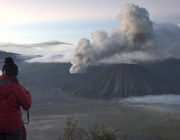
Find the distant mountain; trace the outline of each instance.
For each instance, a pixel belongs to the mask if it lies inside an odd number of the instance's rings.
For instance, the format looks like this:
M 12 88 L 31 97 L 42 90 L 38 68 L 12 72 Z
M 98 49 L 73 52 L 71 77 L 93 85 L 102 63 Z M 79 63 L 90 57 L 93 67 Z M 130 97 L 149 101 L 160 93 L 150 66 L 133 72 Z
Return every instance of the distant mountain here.
M 88 98 L 93 98 L 98 99 L 96 98 L 108 99 L 118 97 L 143 96 L 146 95 L 171 94 L 169 93 L 180 93 L 180 88 L 164 80 L 146 68 L 140 65 L 136 64 L 116 64 L 111 66 L 94 78 L 78 87 L 73 89 L 67 90 L 64 92 L 70 95 Z
M 68 63 L 31 63 L 33 64 L 29 64 L 29 66 L 21 70 L 18 77 L 19 77 L 21 83 L 31 91 L 33 96 L 34 102 L 39 101 L 56 101 L 61 100 L 58 94 L 60 94 L 63 88 L 64 89 L 65 88 L 76 87 L 89 80 L 94 77 L 102 71 L 107 67 L 106 65 L 94 66 L 90 67 L 87 69 L 87 73 L 79 74 L 70 74 L 69 70 L 72 64 Z
M 14 53 L 2 51 L 0 51 L 0 61 L 5 61 L 3 60 L 7 57 L 12 57 L 13 58 L 15 62 L 20 62 L 30 59 L 37 57 L 43 57 L 40 55 L 25 55 Z
M 22 69 L 28 66 L 30 64 L 23 62 L 26 60 L 27 60 L 37 57 L 43 57 L 40 55 L 25 55 L 14 53 L 2 51 L 0 51 L 0 65 L 2 66 L 4 63 L 4 59 L 7 57 L 12 57 L 14 60 L 15 64 L 17 64 L 19 69 L 21 70 Z
M 107 67 L 106 65 L 89 67 L 87 71 L 87 73 L 73 74 L 70 73 L 69 70 L 71 66 L 71 64 L 69 63 L 32 63 L 27 67 L 22 70 L 19 76 L 19 77 L 23 83 L 31 84 L 34 85 L 34 84 L 43 87 L 43 85 L 46 87 L 51 85 L 57 86 L 61 88 L 66 87 L 77 85 L 90 79 L 99 73 Z M 32 82 L 33 80 L 33 84 Z
M 90 84 L 94 84 L 94 86 L 96 82 L 98 87 L 102 89 L 104 85 L 107 89 L 105 82 L 107 82 L 107 85 L 112 85 L 106 90 L 121 91 L 121 93 L 116 93 L 124 96 L 121 97 L 136 96 L 140 96 L 148 94 L 154 94 L 167 93 L 167 91 L 171 91 L 168 93 L 176 93 L 177 88 L 174 83 L 178 85 L 178 81 L 180 83 L 180 59 L 168 59 L 163 61 L 143 62 L 135 62 L 144 66 L 143 69 L 145 69 L 146 73 L 150 73 L 149 78 L 146 76 L 141 76 L 141 79 L 137 74 L 145 72 L 139 72 L 134 68 L 130 68 L 130 70 L 124 70 L 124 71 L 121 77 L 125 77 L 120 79 L 119 83 L 122 84 L 120 87 L 116 86 L 113 86 L 113 78 L 108 79 L 108 74 L 104 74 L 99 82 L 93 81 L 92 83 L 88 82 L 94 78 L 100 74 L 105 73 L 103 72 L 107 67 L 109 70 L 109 65 L 92 66 L 88 68 L 86 73 L 82 74 L 70 74 L 69 71 L 71 64 L 69 63 L 18 63 L 18 67 L 22 68 L 19 73 L 18 77 L 19 77 L 21 83 L 31 91 L 33 95 L 33 101 L 35 102 L 44 101 L 42 102 L 55 101 L 60 101 L 61 97 L 62 90 L 66 89 L 66 91 L 69 95 L 78 96 L 80 90 L 77 90 L 83 87 L 87 83 L 89 89 L 87 91 L 89 94 L 91 86 L 94 88 L 95 87 Z M 129 82 L 131 84 L 129 86 L 121 87 L 124 82 L 127 86 Z M 119 75 L 115 76 L 116 81 L 118 81 L 120 72 L 119 71 Z M 133 94 L 131 95 L 127 92 L 122 91 L 132 91 Z M 116 75 L 116 70 L 115 72 L 111 71 L 111 75 L 112 74 Z M 105 88 L 101 92 L 106 92 Z M 141 93 L 136 94 L 139 90 Z M 121 79 L 128 79 L 124 81 Z M 131 65 L 134 66 L 141 66 L 137 65 Z M 131 78 L 125 78 L 129 76 Z M 155 80 L 159 78 L 161 80 Z M 156 89 L 152 90 L 152 87 Z M 78 92 L 75 93 L 76 89 Z M 83 88 L 84 92 L 86 90 Z M 115 96 L 113 94 L 112 98 Z M 102 78 L 106 78 L 105 80 Z M 139 85 L 143 85 L 142 87 Z M 148 83 L 145 85 L 143 84 Z M 97 90 L 98 91 L 102 90 Z
M 170 58 L 169 59 L 163 60 L 157 60 L 153 62 L 143 62 L 139 63 L 141 64 L 150 70 L 154 73 L 167 81 L 175 84 L 180 85 L 180 59 Z
M 16 60 L 19 61 L 18 56 L 19 55 L 21 54 L 12 53 L 3 51 L 0 51 L 0 61 L 4 61 L 4 58 L 8 57 L 12 57 Z

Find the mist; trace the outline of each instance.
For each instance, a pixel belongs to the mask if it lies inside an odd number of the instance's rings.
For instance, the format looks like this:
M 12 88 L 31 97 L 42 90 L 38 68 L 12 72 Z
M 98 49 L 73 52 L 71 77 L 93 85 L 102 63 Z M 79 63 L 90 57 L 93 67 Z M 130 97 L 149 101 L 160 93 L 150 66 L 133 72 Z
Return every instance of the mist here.
M 53 54 L 55 53 L 45 55 L 41 57 L 38 57 L 27 60 L 25 60 L 25 62 L 32 63 L 49 63 L 53 62 L 64 63 L 68 62 L 69 63 L 71 61 L 72 57 L 72 52 L 61 52 L 63 53 Z
M 147 95 L 149 96 L 139 97 L 132 97 L 124 99 L 121 99 L 117 102 L 123 103 L 123 104 L 132 106 L 136 108 L 146 109 L 144 110 L 148 111 L 152 111 L 161 115 L 167 115 L 167 114 L 171 116 L 172 117 L 180 119 L 179 115 L 180 115 L 179 109 L 180 107 L 180 95 L 155 95 L 157 96 Z M 115 99 L 116 101 L 118 100 L 116 99 Z
M 102 123 L 106 126 L 114 126 L 115 124 L 115 129 L 119 138 L 123 137 L 123 135 L 128 129 L 129 133 L 129 139 L 146 139 L 156 140 L 156 137 L 151 138 L 151 135 L 147 135 L 145 132 L 153 133 L 155 131 L 165 132 L 171 128 L 173 132 L 175 128 L 179 128 L 179 123 L 180 115 L 179 111 L 180 105 L 180 95 L 160 95 L 158 96 L 130 97 L 131 98 L 108 100 L 110 101 L 96 100 L 88 100 L 88 102 L 82 98 L 75 98 L 73 102 L 60 103 L 56 103 L 40 105 L 34 105 L 31 109 L 30 115 L 31 122 L 26 126 L 28 133 L 28 138 L 34 140 L 38 139 L 42 139 L 47 140 L 51 138 L 56 140 L 58 137 L 63 135 L 65 124 L 66 126 L 66 120 L 68 116 L 74 116 L 74 119 L 78 121 L 78 125 L 80 126 L 83 124 L 84 127 L 90 126 L 92 127 L 93 123 L 96 122 Z M 134 127 L 137 132 L 132 132 Z M 74 101 L 78 100 L 78 104 L 74 102 Z M 177 129 L 176 132 L 180 129 Z
M 116 63 L 122 63 L 121 58 L 123 58 L 123 61 L 129 61 L 129 62 L 133 59 L 141 60 L 164 59 L 169 57 L 176 58 L 180 58 L 179 54 L 180 52 L 180 29 L 179 25 L 168 23 L 157 23 L 150 20 L 149 13 L 146 9 L 133 4 L 127 4 L 123 6 L 121 13 L 116 17 L 120 22 L 119 28 L 112 28 L 109 33 L 103 30 L 94 31 L 91 35 L 92 42 L 88 39 L 84 38 L 79 41 L 74 51 L 73 56 L 71 63 L 72 65 L 70 69 L 70 73 L 86 73 L 86 68 L 90 65 L 98 65 L 102 61 L 104 62 L 110 58 L 117 57 L 120 59 L 116 60 Z

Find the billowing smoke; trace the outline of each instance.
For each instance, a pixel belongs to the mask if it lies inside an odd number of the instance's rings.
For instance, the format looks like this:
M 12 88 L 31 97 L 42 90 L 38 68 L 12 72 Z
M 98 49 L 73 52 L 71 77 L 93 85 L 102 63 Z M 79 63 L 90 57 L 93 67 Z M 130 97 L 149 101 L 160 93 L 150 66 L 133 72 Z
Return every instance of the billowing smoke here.
M 82 73 L 86 72 L 87 66 L 92 65 L 97 65 L 101 60 L 112 57 L 112 56 L 117 55 L 121 56 L 137 54 L 143 54 L 140 56 L 148 56 L 148 59 L 164 59 L 168 57 L 180 58 L 180 28 L 178 25 L 170 24 L 163 24 L 165 23 L 158 24 L 150 20 L 148 11 L 144 8 L 131 4 L 124 5 L 121 13 L 117 17 L 121 22 L 120 27 L 111 29 L 109 33 L 103 30 L 96 31 L 91 34 L 92 42 L 85 38 L 81 39 L 75 49 L 72 60 L 71 59 L 72 66 L 70 69 L 70 73 Z M 138 58 L 142 60 L 142 57 Z

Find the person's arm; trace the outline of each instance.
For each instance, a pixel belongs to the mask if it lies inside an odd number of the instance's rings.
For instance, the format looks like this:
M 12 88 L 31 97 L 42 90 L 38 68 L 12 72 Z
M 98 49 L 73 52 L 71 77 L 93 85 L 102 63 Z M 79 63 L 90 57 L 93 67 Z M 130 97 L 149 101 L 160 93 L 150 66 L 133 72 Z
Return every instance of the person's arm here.
M 31 106 L 31 96 L 29 92 L 30 91 L 25 90 L 19 85 L 15 84 L 17 85 L 14 85 L 13 90 L 17 98 L 18 102 L 20 105 L 24 110 L 28 110 Z

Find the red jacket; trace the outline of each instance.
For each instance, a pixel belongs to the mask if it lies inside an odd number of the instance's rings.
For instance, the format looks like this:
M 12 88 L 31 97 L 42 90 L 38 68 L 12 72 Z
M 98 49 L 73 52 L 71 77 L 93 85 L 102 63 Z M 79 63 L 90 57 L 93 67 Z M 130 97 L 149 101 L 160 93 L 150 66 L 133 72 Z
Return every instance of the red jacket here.
M 19 82 L 11 77 L 5 76 L 0 76 L 0 132 L 11 132 L 16 131 L 23 127 L 23 122 L 21 113 L 20 109 L 20 105 L 24 110 L 28 110 L 30 108 L 31 104 L 31 97 L 30 93 L 26 90 L 24 90 L 22 86 L 18 83 Z

